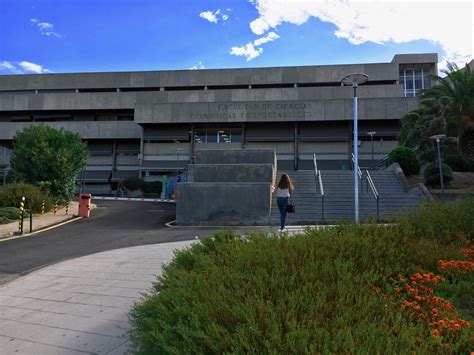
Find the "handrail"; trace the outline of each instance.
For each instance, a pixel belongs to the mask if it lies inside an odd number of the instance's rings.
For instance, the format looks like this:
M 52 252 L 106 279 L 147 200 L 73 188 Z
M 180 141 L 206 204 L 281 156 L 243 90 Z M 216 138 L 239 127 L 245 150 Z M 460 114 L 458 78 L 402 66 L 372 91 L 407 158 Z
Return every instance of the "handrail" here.
M 323 223 L 325 219 L 324 214 L 324 191 L 322 179 L 320 170 L 318 170 L 317 163 L 316 155 L 314 152 L 313 157 L 313 159 L 315 175 L 319 183 L 320 190 L 321 196 L 321 200 L 322 205 L 321 207 L 322 219 Z
M 366 174 L 367 186 L 371 186 L 370 187 L 374 196 L 376 200 L 377 214 L 377 222 L 380 222 L 379 207 L 379 194 L 372 179 L 369 171 L 367 169 Z

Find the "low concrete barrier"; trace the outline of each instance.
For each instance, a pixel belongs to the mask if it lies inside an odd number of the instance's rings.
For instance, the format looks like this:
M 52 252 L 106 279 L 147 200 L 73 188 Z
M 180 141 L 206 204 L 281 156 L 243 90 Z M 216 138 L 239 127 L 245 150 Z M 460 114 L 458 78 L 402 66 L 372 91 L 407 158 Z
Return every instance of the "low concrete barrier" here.
M 177 221 L 177 225 L 263 225 L 268 224 L 269 215 L 271 204 L 271 188 L 270 183 L 224 183 L 195 182 L 191 183 L 178 184 L 178 198 L 176 210 Z

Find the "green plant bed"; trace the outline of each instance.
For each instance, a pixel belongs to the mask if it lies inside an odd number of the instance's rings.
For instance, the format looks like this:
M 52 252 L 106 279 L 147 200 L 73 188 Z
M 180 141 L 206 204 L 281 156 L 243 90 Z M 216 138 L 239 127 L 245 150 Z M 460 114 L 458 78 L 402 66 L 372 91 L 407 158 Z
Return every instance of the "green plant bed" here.
M 154 285 L 154 290 L 130 312 L 133 325 L 131 336 L 137 353 L 389 353 L 439 353 L 445 350 L 440 343 L 431 337 L 431 330 L 421 321 L 405 316 L 400 307 L 382 296 L 390 290 L 389 277 L 398 273 L 406 275 L 424 271 L 436 272 L 438 260 L 459 258 L 459 249 L 464 243 L 461 239 L 472 239 L 474 235 L 474 219 L 470 218 L 470 211 L 474 210 L 474 199 L 467 199 L 454 203 L 444 205 L 433 203 L 400 218 L 391 226 L 349 224 L 320 230 L 309 230 L 304 234 L 291 237 L 254 234 L 241 238 L 227 231 L 222 231 L 183 251 L 178 252 Z M 473 348 L 473 329 L 463 329 L 461 336 L 448 343 L 451 352 L 461 353 Z
M 0 216 L 0 225 L 3 224 L 7 224 L 12 222 L 13 221 L 3 216 Z
M 15 207 L 7 207 L 5 208 L 0 208 L 0 216 L 2 216 L 10 220 L 15 220 L 19 218 L 19 209 Z

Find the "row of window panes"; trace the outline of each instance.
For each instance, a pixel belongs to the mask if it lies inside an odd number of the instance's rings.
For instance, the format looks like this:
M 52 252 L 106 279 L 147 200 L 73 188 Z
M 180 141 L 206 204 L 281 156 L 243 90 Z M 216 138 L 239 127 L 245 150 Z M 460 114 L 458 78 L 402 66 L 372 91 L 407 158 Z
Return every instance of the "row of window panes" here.
M 404 69 L 400 71 L 399 80 L 400 84 L 404 85 L 404 97 L 410 96 L 414 97 L 419 90 L 424 89 L 430 87 L 430 80 L 427 72 L 422 69 L 418 69 L 408 68 L 409 69 Z
M 198 130 L 195 134 L 194 138 L 196 143 L 234 143 L 241 142 L 241 129 L 222 129 L 220 130 Z

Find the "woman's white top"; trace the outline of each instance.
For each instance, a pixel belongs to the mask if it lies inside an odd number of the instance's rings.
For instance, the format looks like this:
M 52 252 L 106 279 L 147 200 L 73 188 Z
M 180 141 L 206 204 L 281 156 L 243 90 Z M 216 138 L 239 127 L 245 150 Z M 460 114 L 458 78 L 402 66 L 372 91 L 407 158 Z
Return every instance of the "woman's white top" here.
M 284 189 L 282 189 L 278 188 L 277 195 L 277 197 L 290 197 L 290 193 L 288 188 Z

